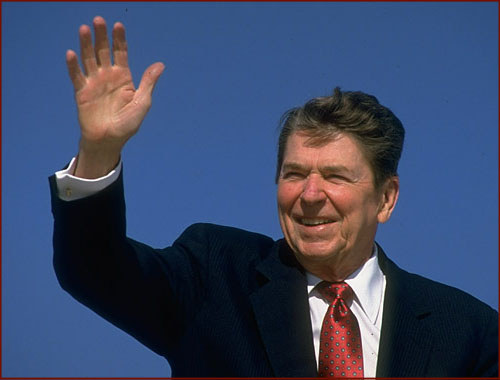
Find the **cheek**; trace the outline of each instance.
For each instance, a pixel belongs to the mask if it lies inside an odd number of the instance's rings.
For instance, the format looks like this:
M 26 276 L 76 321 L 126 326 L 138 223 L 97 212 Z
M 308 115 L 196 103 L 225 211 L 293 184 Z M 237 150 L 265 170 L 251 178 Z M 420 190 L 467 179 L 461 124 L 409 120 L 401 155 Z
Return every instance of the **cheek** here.
M 300 193 L 295 186 L 288 184 L 278 185 L 277 196 L 277 201 L 281 212 L 285 212 L 290 210 L 295 202 L 295 200 L 299 198 Z
M 328 189 L 327 193 L 327 197 L 332 205 L 334 206 L 337 211 L 343 214 L 348 212 L 354 208 L 356 202 L 356 198 L 353 194 L 353 192 L 346 188 L 341 186 L 336 186 Z
M 331 195 L 331 199 L 337 212 L 339 213 L 344 221 L 344 228 L 352 229 L 356 230 L 377 219 L 378 208 L 376 200 L 373 198 L 357 192 L 349 191 L 344 191 L 338 190 L 336 193 Z

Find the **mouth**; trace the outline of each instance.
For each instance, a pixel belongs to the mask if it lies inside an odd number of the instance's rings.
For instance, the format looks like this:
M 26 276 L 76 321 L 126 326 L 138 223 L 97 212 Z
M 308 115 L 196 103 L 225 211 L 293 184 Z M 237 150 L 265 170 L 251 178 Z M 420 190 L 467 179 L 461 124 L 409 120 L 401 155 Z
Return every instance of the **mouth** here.
M 328 224 L 333 223 L 334 221 L 330 219 L 320 218 L 298 218 L 297 220 L 299 224 L 306 226 L 316 226 Z

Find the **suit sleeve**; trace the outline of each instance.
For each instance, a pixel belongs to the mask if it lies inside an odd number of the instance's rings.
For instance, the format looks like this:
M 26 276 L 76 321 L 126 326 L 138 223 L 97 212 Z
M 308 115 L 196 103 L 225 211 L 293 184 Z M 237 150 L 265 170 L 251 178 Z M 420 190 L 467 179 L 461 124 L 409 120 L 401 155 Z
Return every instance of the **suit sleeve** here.
M 118 327 L 126 331 L 158 354 L 169 357 L 191 316 L 185 311 L 203 297 L 203 292 L 195 289 L 202 289 L 207 269 L 208 251 L 202 234 L 197 232 L 195 227 L 189 229 L 169 248 L 158 250 L 128 238 L 126 234 L 125 207 L 122 173 L 118 180 L 102 191 L 89 197 L 69 202 L 59 199 L 54 176 L 50 177 L 52 209 L 54 220 L 53 245 L 54 249 L 53 264 L 60 285 L 76 299 Z
M 499 341 L 498 328 L 499 322 L 498 313 L 494 310 L 486 306 L 488 313 L 488 318 L 486 323 L 484 323 L 485 328 L 483 337 L 482 337 L 481 342 L 477 350 L 477 356 L 476 365 L 471 376 L 478 377 L 491 377 L 498 378 L 498 345 Z

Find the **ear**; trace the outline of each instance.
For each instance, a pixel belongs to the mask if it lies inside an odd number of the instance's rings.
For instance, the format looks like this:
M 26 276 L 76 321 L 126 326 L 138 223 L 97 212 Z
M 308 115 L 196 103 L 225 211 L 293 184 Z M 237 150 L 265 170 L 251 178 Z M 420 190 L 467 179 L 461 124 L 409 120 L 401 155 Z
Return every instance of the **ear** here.
M 399 177 L 393 176 L 386 180 L 384 184 L 381 189 L 381 197 L 379 209 L 377 217 L 379 223 L 384 223 L 389 220 L 398 200 L 399 192 Z

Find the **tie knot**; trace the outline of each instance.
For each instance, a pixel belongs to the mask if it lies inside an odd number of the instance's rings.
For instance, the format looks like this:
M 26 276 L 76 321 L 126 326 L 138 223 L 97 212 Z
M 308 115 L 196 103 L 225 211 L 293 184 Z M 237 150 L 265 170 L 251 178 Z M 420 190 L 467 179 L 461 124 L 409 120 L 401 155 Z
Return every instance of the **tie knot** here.
M 338 299 L 342 299 L 346 302 L 351 299 L 353 292 L 347 283 L 343 282 L 337 282 L 331 283 L 333 282 L 322 281 L 318 286 L 318 290 L 323 297 L 331 304 L 334 300 Z

